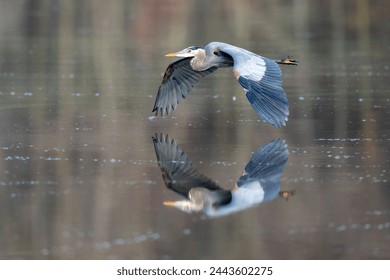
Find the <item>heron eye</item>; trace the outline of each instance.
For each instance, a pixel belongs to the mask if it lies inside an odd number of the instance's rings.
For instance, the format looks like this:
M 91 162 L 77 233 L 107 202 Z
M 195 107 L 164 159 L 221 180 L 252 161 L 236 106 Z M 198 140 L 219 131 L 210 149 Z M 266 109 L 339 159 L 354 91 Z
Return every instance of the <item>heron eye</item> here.
M 188 48 L 187 53 L 190 53 L 192 51 L 189 49 Z

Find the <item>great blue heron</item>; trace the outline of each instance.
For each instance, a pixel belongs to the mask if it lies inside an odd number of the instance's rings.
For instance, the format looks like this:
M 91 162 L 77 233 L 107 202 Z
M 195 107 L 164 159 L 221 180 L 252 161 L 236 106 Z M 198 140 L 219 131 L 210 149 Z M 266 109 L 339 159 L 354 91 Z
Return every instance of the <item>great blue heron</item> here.
M 256 152 L 254 153 L 244 169 L 244 174 L 240 177 L 232 190 L 223 189 L 210 179 L 200 173 L 195 169 L 185 153 L 180 149 L 174 140 L 163 134 L 156 134 L 153 140 L 157 159 L 165 183 L 168 188 L 186 197 L 186 200 L 164 202 L 165 205 L 172 206 L 189 213 L 196 212 L 201 212 L 210 217 L 216 217 L 233 213 L 252 207 L 264 201 L 274 199 L 278 194 L 286 199 L 288 194 L 293 194 L 293 192 L 284 191 L 280 193 L 280 178 L 286 164 L 288 157 L 287 145 L 284 140 L 279 139 L 275 139 L 263 146 Z
M 278 64 L 297 65 L 296 61 L 290 57 L 277 61 L 266 58 L 241 48 L 229 44 L 218 42 L 212 42 L 202 47 L 204 48 L 192 46 L 178 52 L 165 55 L 168 56 L 182 57 L 182 58 L 170 64 L 166 70 L 161 84 L 158 91 L 153 110 L 158 115 L 168 115 L 170 111 L 175 109 L 178 103 L 185 98 L 201 77 L 203 77 L 222 67 L 233 67 L 233 72 L 239 83 L 244 88 L 247 98 L 258 115 L 265 121 L 275 127 L 281 127 L 287 121 L 289 113 L 286 94 L 282 87 L 282 75 Z

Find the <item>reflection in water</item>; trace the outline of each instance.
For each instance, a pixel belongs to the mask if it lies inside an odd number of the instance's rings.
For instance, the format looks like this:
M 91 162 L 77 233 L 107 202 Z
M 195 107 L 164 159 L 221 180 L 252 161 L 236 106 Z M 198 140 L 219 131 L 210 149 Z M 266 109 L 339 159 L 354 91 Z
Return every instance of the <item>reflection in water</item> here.
M 199 1 L 135 1 L 0 1 L 0 259 L 157 259 L 161 258 L 182 259 L 390 259 L 390 219 L 390 133 L 389 64 L 390 29 L 389 19 L 390 1 L 349 0 L 291 1 L 208 1 L 206 5 L 199 5 Z M 288 201 L 278 199 L 238 213 L 216 219 L 207 219 L 165 207 L 162 203 L 170 191 L 164 187 L 150 138 L 156 131 L 162 131 L 191 146 L 183 147 L 197 168 L 227 187 L 233 186 L 253 151 L 267 139 L 284 138 L 288 144 L 289 158 L 281 179 L 282 189 L 299 189 L 299 194 Z M 183 102 L 175 113 L 166 118 L 149 119 L 156 91 L 168 62 L 163 54 L 195 42 L 201 44 L 215 39 L 237 45 L 272 58 L 280 58 L 291 53 L 302 62 L 298 68 L 283 67 L 283 84 L 288 95 L 290 112 L 288 126 L 277 130 L 258 119 L 229 69 L 220 69 L 200 82 L 193 90 L 190 102 Z M 242 247 L 242 240 L 252 245 Z
M 163 178 L 167 187 L 189 199 L 170 202 L 164 202 L 165 205 L 172 206 L 189 213 L 196 212 L 203 212 L 206 216 L 215 217 L 226 215 L 252 207 L 265 201 L 274 199 L 278 194 L 286 200 L 292 192 L 280 192 L 280 178 L 288 159 L 288 153 L 287 146 L 284 140 L 280 139 L 275 139 L 259 148 L 253 155 L 245 167 L 243 175 L 238 180 L 235 187 L 231 190 L 226 190 L 221 188 L 214 182 L 205 176 L 199 173 L 196 169 L 192 167 L 192 163 L 184 152 L 179 147 L 174 140 L 171 140 L 168 135 L 161 134 L 157 134 L 153 139 L 157 160 L 161 170 Z
M 257 114 L 266 122 L 276 127 L 282 127 L 288 119 L 289 111 L 286 93 L 282 87 L 282 76 L 280 68 L 277 64 L 292 65 L 297 65 L 297 61 L 289 57 L 276 61 L 266 58 L 241 48 L 228 44 L 220 42 L 211 42 L 204 46 L 204 48 L 191 46 L 175 53 L 165 55 L 182 58 L 177 60 L 169 65 L 164 75 L 163 80 L 158 92 L 153 110 L 156 114 L 167 115 L 174 110 L 180 101 L 185 98 L 200 78 L 212 73 L 219 68 L 233 67 L 234 74 L 240 85 L 244 88 L 246 96 Z

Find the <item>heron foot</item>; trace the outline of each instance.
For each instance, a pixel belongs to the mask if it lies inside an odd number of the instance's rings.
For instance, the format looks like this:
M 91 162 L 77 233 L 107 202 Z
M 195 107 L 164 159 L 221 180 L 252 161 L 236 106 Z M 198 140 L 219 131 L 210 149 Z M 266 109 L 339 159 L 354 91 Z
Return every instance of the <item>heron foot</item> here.
M 294 57 L 291 56 L 287 56 L 287 57 L 278 61 L 275 61 L 279 64 L 290 65 L 296 65 L 297 67 L 298 63 L 297 63 L 298 61 L 292 58 Z
M 279 192 L 279 196 L 285 200 L 288 201 L 288 200 L 291 196 L 295 195 L 295 190 L 291 190 L 293 191 L 281 191 Z

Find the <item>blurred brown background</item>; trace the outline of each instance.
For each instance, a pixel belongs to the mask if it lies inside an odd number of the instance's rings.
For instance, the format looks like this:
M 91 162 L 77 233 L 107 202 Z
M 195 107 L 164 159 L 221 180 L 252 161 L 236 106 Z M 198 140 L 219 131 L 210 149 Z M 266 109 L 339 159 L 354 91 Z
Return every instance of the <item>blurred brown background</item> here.
M 37 1 L 18 0 L 0 2 L 0 259 L 124 259 L 186 259 L 295 258 L 308 259 L 389 258 L 390 221 L 389 154 L 389 97 L 390 3 L 384 0 L 337 1 L 248 1 Z M 295 190 L 297 194 L 287 201 L 279 199 L 231 216 L 210 220 L 198 215 L 188 215 L 162 205 L 163 201 L 177 198 L 164 185 L 155 158 L 151 137 L 155 132 L 164 132 L 175 138 L 199 170 L 226 187 L 233 186 L 253 152 L 273 138 L 280 137 L 288 142 L 290 154 L 288 164 L 282 176 L 281 190 Z M 300 61 L 299 67 L 283 67 L 283 84 L 289 98 L 290 118 L 285 128 L 275 129 L 259 120 L 230 70 L 220 70 L 200 82 L 192 94 L 167 118 L 150 118 L 156 92 L 170 59 L 163 55 L 193 45 L 203 45 L 211 41 L 223 41 L 277 60 L 290 54 Z

